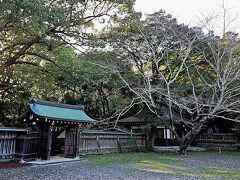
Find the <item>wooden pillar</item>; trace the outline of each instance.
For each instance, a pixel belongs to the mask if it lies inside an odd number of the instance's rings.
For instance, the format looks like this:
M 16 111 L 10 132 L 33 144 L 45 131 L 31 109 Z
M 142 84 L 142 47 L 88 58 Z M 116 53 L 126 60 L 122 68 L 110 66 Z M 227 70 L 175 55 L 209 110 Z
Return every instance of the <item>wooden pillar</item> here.
M 38 125 L 39 127 L 40 134 L 39 138 L 38 153 L 38 158 L 43 160 L 47 160 L 47 150 L 48 134 L 48 128 L 49 128 L 47 124 L 40 124 Z
M 47 144 L 47 151 L 46 149 L 47 153 L 47 160 L 50 160 L 51 152 L 52 141 L 53 127 L 54 126 L 50 125 L 49 124 L 48 129 Z
M 42 136 L 44 129 L 43 125 L 41 124 L 38 125 L 39 130 L 39 134 L 38 147 L 37 154 L 37 158 L 40 159 L 42 158 Z
M 76 124 L 75 130 L 75 134 L 76 132 L 75 137 L 75 158 L 79 157 L 79 142 L 80 138 L 79 140 L 80 136 L 79 132 L 80 134 L 79 129 L 79 128 Z

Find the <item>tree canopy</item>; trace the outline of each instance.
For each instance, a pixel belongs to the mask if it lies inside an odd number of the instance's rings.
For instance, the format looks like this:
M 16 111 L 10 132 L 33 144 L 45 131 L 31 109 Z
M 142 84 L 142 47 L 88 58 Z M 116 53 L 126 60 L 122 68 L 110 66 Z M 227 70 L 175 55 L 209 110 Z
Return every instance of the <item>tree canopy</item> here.
M 1 112 L 0 118 L 2 123 L 9 126 L 15 118 L 19 115 L 29 99 L 35 97 L 60 101 L 70 101 L 70 97 L 79 97 L 75 94 L 80 94 L 83 99 L 83 84 L 96 88 L 91 93 L 87 94 L 87 99 L 98 90 L 95 86 L 100 86 L 100 79 L 103 78 L 103 82 L 106 76 L 106 72 L 84 64 L 79 61 L 79 59 L 88 57 L 82 55 L 78 58 L 77 51 L 86 51 L 87 48 L 95 44 L 94 27 L 95 23 L 104 19 L 109 19 L 114 18 L 115 14 L 131 9 L 132 1 L 119 0 L 117 1 L 107 1 L 109 0 L 97 1 L 92 0 L 80 1 L 71 0 L 69 1 L 55 0 L 51 1 L 43 0 L 36 0 L 12 1 L 4 0 L 0 2 L 0 8 L 1 12 L 0 19 L 0 90 Z M 92 57 L 102 56 L 97 54 Z M 98 114 L 99 117 L 103 116 Z
M 90 0 L 79 1 L 73 0 L 66 1 L 60 0 L 1 0 L 0 5 L 0 106 L 0 122 L 4 125 L 17 125 L 16 117 L 20 115 L 30 98 L 37 98 L 75 104 L 82 104 L 93 117 L 116 126 L 117 119 L 130 111 L 134 112 L 144 106 L 162 123 L 174 132 L 183 153 L 205 124 L 217 118 L 239 122 L 240 95 L 240 85 L 239 38 L 236 33 L 226 31 L 225 26 L 222 37 L 217 36 L 209 29 L 207 33 L 202 30 L 208 25 L 197 27 L 191 27 L 187 25 L 178 23 L 176 19 L 162 10 L 148 15 L 143 20 L 140 13 L 134 11 L 132 6 L 135 1 L 127 0 L 102 0 L 98 1 Z M 187 126 L 187 133 L 181 137 L 176 131 L 175 123 Z M 174 118 L 173 113 L 178 113 L 180 118 Z
M 184 153 L 187 147 L 207 123 L 217 118 L 239 122 L 239 109 L 240 105 L 239 98 L 239 80 L 240 76 L 239 65 L 239 38 L 235 33 L 229 32 L 224 34 L 223 37 L 215 36 L 210 30 L 207 34 L 202 31 L 203 27 L 189 27 L 183 24 L 179 24 L 171 15 L 167 14 L 162 10 L 153 14 L 147 15 L 145 20 L 127 18 L 122 20 L 120 24 L 108 30 L 102 38 L 112 47 L 117 58 L 113 59 L 115 66 L 111 66 L 111 69 L 116 72 L 128 88 L 130 92 L 134 93 L 133 99 L 136 104 L 142 103 L 146 105 L 150 111 L 158 117 L 160 122 L 165 125 L 173 131 Z M 180 123 L 187 127 L 187 132 L 184 136 L 180 135 L 175 131 L 176 125 Z M 125 78 L 126 73 L 130 73 L 135 74 L 138 78 L 138 82 Z M 173 115 L 176 111 L 180 118 L 175 119 Z

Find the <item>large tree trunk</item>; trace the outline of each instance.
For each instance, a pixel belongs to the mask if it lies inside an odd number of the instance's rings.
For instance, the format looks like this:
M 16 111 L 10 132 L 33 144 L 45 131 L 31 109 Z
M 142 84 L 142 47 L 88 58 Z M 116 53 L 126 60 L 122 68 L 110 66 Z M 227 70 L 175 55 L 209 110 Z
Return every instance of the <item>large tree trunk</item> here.
M 146 129 L 145 128 L 146 140 L 146 146 L 148 150 L 152 151 L 154 146 L 155 135 L 156 129 L 154 126 L 152 126 L 150 127 Z
M 186 155 L 187 151 L 187 149 L 190 145 L 194 139 L 196 135 L 192 134 L 191 132 L 189 135 L 185 135 L 182 139 L 179 144 L 179 150 L 180 148 L 179 153 L 181 155 Z
M 178 138 L 179 144 L 180 152 L 179 150 L 180 155 L 186 155 L 187 149 L 198 134 L 201 131 L 202 127 L 202 123 L 198 123 L 185 135 L 183 136 L 185 137 L 183 137 L 179 139 Z
M 188 147 L 189 146 L 183 143 L 182 142 L 179 146 L 179 150 L 180 148 L 179 153 L 181 155 L 186 155 L 187 149 Z

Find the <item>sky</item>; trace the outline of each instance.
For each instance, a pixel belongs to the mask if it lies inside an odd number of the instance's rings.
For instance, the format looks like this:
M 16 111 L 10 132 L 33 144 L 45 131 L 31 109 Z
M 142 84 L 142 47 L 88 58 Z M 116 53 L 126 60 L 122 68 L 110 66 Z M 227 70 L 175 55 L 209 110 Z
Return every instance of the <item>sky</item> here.
M 168 13 L 172 15 L 177 18 L 178 22 L 191 25 L 192 26 L 198 25 L 200 21 L 204 19 L 204 16 L 213 15 L 218 15 L 218 17 L 214 20 L 215 24 L 212 24 L 212 27 L 215 32 L 219 32 L 222 26 L 223 19 L 221 15 L 223 11 L 222 7 L 223 0 L 136 0 L 134 6 L 137 11 L 141 11 L 144 15 L 145 14 L 153 13 L 161 9 L 165 10 Z M 237 19 L 229 26 L 229 30 L 233 30 L 240 33 L 240 0 L 225 0 L 225 6 L 227 10 L 227 17 L 231 19 L 237 16 Z

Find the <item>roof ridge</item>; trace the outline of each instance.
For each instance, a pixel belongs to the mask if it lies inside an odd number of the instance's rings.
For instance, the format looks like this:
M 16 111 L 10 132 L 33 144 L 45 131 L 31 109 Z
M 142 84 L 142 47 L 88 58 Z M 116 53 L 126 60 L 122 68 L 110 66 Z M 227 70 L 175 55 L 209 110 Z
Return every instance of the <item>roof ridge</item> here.
M 49 101 L 36 99 L 32 99 L 30 102 L 30 104 L 37 104 L 49 106 L 64 108 L 71 109 L 83 110 L 84 112 L 84 107 L 79 105 L 73 105 L 61 103 Z

